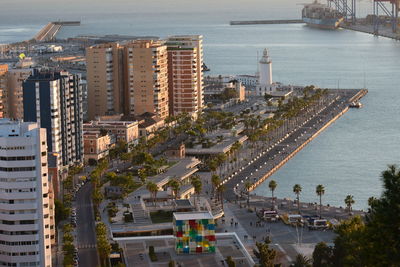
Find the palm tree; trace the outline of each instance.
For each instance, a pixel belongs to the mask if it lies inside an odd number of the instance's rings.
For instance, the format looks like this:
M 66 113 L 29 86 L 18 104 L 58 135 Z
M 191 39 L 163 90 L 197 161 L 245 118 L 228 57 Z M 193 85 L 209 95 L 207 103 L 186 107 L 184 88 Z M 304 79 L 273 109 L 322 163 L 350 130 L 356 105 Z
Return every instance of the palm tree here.
M 222 176 L 222 166 L 227 159 L 227 155 L 224 153 L 220 153 L 216 156 L 215 160 L 216 160 L 219 171 L 220 176 Z
M 155 207 L 155 202 L 158 190 L 158 185 L 153 182 L 148 182 L 146 186 L 146 188 L 150 193 L 153 199 L 153 203 Z
M 324 186 L 320 184 L 321 185 L 317 185 L 316 190 L 316 194 L 319 196 L 320 200 L 320 212 L 319 216 L 321 219 L 322 215 L 321 217 L 322 209 L 322 195 L 324 195 L 325 191 L 325 190 Z
M 268 184 L 270 191 L 271 189 L 272 197 L 272 209 L 274 209 L 274 204 L 275 206 L 274 199 L 274 190 L 276 189 L 277 185 L 276 181 L 275 180 L 271 180 L 269 183 L 269 186 Z
M 213 175 L 215 175 L 216 169 L 217 171 L 218 164 L 216 160 L 214 159 L 210 159 L 208 162 L 208 167 Z
M 180 181 L 179 181 L 175 178 L 171 179 L 168 183 L 168 187 L 170 187 L 173 193 L 175 199 L 177 199 L 181 184 Z
M 219 176 L 215 174 L 213 174 L 211 178 L 211 182 L 213 186 L 213 191 L 215 195 L 216 188 L 218 187 L 221 182 L 221 180 Z
M 247 204 L 248 208 L 250 207 L 249 203 L 250 195 L 250 189 L 252 186 L 252 185 L 248 180 L 245 184 L 245 186 L 247 193 Z
M 200 194 L 202 190 L 202 182 L 200 178 L 201 177 L 197 175 L 193 175 L 191 179 L 191 183 L 194 188 L 195 192 L 196 195 L 197 193 L 197 201 L 198 201 Z
M 138 176 L 142 182 L 143 183 L 145 183 L 147 176 L 146 169 L 144 168 L 142 168 L 138 170 Z
M 350 215 L 351 215 L 352 205 L 355 203 L 354 198 L 352 195 L 347 195 L 345 199 L 344 200 L 345 203 L 348 209 Z
M 299 197 L 302 190 L 302 188 L 300 184 L 295 184 L 293 188 L 293 192 L 295 193 L 297 197 L 298 212 L 300 215 L 300 206 Z
M 312 266 L 311 262 L 312 263 L 310 259 L 305 256 L 301 254 L 298 254 L 295 260 L 291 266 L 296 267 L 310 267 Z
M 216 190 L 220 200 L 222 209 L 222 211 L 224 207 L 223 204 L 223 193 L 224 193 L 226 189 L 225 185 L 222 184 L 218 186 Z

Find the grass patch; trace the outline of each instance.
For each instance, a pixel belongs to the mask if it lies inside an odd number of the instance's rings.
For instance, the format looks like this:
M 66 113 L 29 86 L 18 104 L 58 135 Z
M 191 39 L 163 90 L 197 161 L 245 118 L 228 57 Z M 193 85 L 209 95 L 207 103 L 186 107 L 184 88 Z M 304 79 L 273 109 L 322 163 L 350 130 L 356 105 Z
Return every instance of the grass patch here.
M 151 216 L 152 223 L 161 223 L 172 222 L 173 218 L 173 211 L 163 211 L 159 210 L 161 211 L 151 212 L 150 214 L 150 218 Z
M 179 162 L 177 161 L 169 161 L 167 164 L 169 168 L 173 166 L 177 163 Z

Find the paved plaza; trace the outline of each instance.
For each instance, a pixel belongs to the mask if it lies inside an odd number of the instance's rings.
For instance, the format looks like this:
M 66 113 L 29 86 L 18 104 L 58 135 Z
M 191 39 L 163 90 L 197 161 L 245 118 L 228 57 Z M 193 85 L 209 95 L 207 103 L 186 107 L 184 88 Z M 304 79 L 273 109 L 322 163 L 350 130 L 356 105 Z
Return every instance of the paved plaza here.
M 236 266 L 241 267 L 254 266 L 254 262 L 244 248 L 234 233 L 226 233 L 217 235 L 217 239 L 216 252 L 208 254 L 200 254 L 180 255 L 175 253 L 175 239 L 171 236 L 157 236 L 147 237 L 125 238 L 115 239 L 120 245 L 124 252 L 125 261 L 128 267 L 147 267 L 168 266 L 169 260 L 174 260 L 177 266 L 185 267 L 190 266 L 190 267 L 199 266 L 205 267 L 216 266 L 226 266 L 225 259 L 230 255 L 236 263 Z M 153 262 L 150 259 L 148 254 L 149 246 L 153 246 L 158 260 Z
M 252 250 L 256 242 L 262 242 L 268 236 L 272 241 L 271 245 L 278 253 L 278 260 L 285 266 L 289 266 L 290 263 L 295 260 L 295 257 L 300 253 L 310 256 L 315 245 L 320 242 L 332 243 L 335 236 L 332 230 L 320 231 L 311 231 L 304 227 L 295 227 L 286 225 L 281 222 L 262 222 L 258 225 L 259 219 L 254 212 L 249 212 L 247 207 L 240 208 L 236 205 L 231 203 L 225 203 L 225 214 L 224 223 L 222 219 L 218 220 L 217 232 L 222 232 L 226 231 L 230 232 L 235 231 L 249 252 L 254 257 Z M 231 223 L 233 219 L 233 225 Z

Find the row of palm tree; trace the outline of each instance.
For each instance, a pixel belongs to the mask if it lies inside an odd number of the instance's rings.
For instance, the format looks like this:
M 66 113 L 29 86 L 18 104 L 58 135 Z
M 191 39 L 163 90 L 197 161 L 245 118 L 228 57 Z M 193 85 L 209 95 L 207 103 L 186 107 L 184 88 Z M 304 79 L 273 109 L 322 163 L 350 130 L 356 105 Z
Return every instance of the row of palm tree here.
M 315 114 L 321 105 L 323 105 L 326 99 L 321 97 L 326 93 L 320 89 L 314 90 L 311 85 L 312 89 L 306 90 L 305 97 L 303 98 L 294 98 L 288 101 L 288 103 L 279 105 L 275 117 L 264 120 L 261 120 L 260 116 L 249 115 L 243 112 L 241 120 L 245 127 L 245 133 L 249 136 L 249 140 L 253 145 L 254 150 L 258 150 L 259 146 L 258 141 L 262 141 L 262 146 L 264 146 L 266 142 L 270 142 L 274 140 L 278 140 L 287 133 L 309 117 L 308 114 Z M 312 90 L 313 94 L 310 94 Z
M 309 113 L 315 113 L 317 108 L 313 106 L 317 106 L 321 104 L 321 97 L 323 94 L 323 90 L 315 90 L 310 86 L 311 89 L 305 90 L 305 98 L 295 98 L 289 101 L 285 104 L 281 104 L 278 108 L 276 117 L 263 120 L 260 116 L 250 115 L 244 112 L 240 116 L 235 116 L 231 113 L 214 111 L 209 111 L 203 115 L 203 123 L 212 124 L 214 122 L 219 125 L 227 120 L 235 122 L 236 121 L 242 122 L 245 127 L 245 133 L 249 138 L 252 149 L 251 154 L 258 153 L 260 146 L 260 142 L 263 149 L 272 142 L 278 140 L 293 128 L 299 124 L 300 120 L 305 120 L 308 116 Z M 218 155 L 207 160 L 207 164 L 213 175 L 219 170 L 219 175 L 222 176 L 222 170 L 225 166 L 227 160 L 232 163 L 235 162 L 239 163 L 236 156 L 241 147 L 240 144 L 235 144 L 229 152 L 228 155 L 224 154 Z
M 316 193 L 319 198 L 319 216 L 321 219 L 322 215 L 322 197 L 325 193 L 325 187 L 320 184 L 316 186 Z M 302 188 L 300 184 L 295 184 L 293 187 L 293 192 L 295 193 L 297 202 L 298 212 L 300 215 L 300 195 L 302 191 Z M 272 209 L 274 209 L 275 203 L 274 192 L 278 185 L 276 181 L 275 180 L 271 180 L 268 185 L 269 188 L 272 194 Z M 348 194 L 344 200 L 344 201 L 346 205 L 349 212 L 350 213 L 351 213 L 353 204 L 355 203 L 354 196 Z M 250 190 L 252 186 L 251 182 L 247 182 L 246 181 L 245 186 L 247 193 L 247 204 L 249 205 Z

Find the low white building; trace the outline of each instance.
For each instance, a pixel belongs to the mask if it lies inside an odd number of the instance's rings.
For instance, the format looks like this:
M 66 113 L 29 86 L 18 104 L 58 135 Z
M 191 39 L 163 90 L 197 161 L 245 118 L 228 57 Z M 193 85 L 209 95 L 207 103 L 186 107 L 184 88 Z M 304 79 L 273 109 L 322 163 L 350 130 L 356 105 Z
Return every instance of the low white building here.
M 236 75 L 235 78 L 237 80 L 243 84 L 244 86 L 249 87 L 253 87 L 257 86 L 258 82 L 258 76 L 256 75 Z

